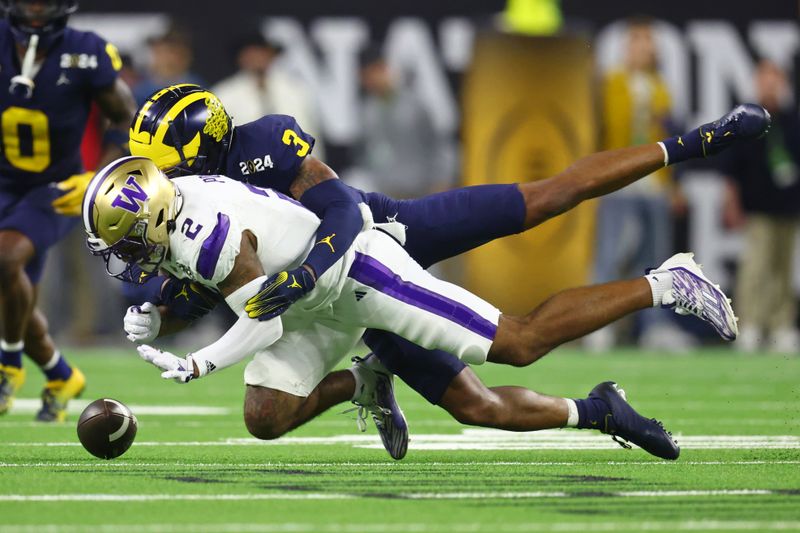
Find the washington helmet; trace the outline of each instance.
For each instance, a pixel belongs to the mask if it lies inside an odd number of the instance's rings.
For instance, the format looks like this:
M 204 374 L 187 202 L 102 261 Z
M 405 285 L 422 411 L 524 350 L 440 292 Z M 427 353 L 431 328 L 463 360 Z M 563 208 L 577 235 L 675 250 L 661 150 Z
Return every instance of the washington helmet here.
M 171 176 L 194 174 L 217 174 L 222 169 L 233 131 L 232 121 L 218 97 L 208 90 L 194 84 L 179 84 L 162 89 L 152 94 L 136 113 L 129 134 L 129 145 L 131 154 L 149 158 L 163 171 Z
M 104 257 L 109 275 L 128 281 L 142 282 L 155 272 L 166 257 L 169 249 L 169 235 L 174 228 L 177 214 L 180 207 L 180 195 L 171 181 L 147 157 L 129 156 L 114 161 L 97 173 L 88 186 L 83 202 L 83 221 L 91 254 Z M 110 264 L 113 256 L 123 262 L 124 266 L 113 271 Z

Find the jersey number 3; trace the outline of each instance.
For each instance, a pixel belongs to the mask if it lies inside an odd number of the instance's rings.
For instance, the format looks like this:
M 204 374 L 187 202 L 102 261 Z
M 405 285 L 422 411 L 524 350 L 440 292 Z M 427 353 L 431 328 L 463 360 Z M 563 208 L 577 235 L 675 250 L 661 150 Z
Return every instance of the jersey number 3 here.
M 294 131 L 290 129 L 286 129 L 283 134 L 282 141 L 285 145 L 293 145 L 297 147 L 296 155 L 299 157 L 304 157 L 310 152 L 310 144 L 304 140 Z
M 49 131 L 49 122 L 46 114 L 42 111 L 11 106 L 0 114 L 0 121 L 2 129 L 2 141 L 4 146 L 5 156 L 9 163 L 18 169 L 30 172 L 41 172 L 49 166 L 51 161 Z M 32 141 L 23 152 L 21 139 L 26 137 Z

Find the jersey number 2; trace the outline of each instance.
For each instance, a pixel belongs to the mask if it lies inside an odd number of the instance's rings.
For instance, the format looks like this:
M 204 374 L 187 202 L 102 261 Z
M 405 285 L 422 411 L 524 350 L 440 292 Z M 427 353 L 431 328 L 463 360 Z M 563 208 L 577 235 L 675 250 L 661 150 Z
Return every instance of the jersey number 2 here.
M 0 121 L 2 129 L 2 138 L 6 158 L 10 164 L 19 169 L 30 172 L 41 172 L 49 166 L 51 161 L 49 131 L 49 122 L 46 114 L 42 111 L 11 106 L 0 115 Z M 21 145 L 21 128 L 29 128 L 32 145 L 24 155 Z

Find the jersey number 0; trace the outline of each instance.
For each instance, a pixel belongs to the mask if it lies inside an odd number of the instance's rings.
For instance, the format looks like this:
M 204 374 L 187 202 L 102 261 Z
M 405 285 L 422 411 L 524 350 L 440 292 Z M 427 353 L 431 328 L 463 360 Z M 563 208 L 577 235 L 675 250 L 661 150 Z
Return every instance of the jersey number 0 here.
M 2 139 L 6 158 L 10 164 L 19 169 L 30 172 L 41 172 L 49 166 L 51 161 L 49 133 L 49 122 L 46 114 L 40 110 L 29 109 L 11 106 L 0 114 L 0 121 L 2 129 Z M 29 128 L 32 147 L 23 154 L 21 143 L 21 128 Z

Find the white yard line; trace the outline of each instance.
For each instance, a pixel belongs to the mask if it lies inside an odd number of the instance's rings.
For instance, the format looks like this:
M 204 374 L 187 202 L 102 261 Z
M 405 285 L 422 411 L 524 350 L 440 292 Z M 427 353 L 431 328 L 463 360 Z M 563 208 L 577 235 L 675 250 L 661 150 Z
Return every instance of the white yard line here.
M 212 406 L 148 405 L 126 404 L 135 415 L 195 416 L 227 415 L 231 413 L 231 409 Z M 40 409 L 42 404 L 40 399 L 16 398 L 12 407 L 11 413 L 18 414 L 34 414 Z M 83 400 L 72 400 L 68 406 L 68 413 L 79 415 L 91 401 Z
M 650 531 L 784 531 L 800 529 L 800 521 L 712 521 L 608 522 L 595 521 L 591 522 L 525 523 L 477 523 L 436 524 L 416 522 L 368 523 L 273 523 L 269 524 L 249 523 L 225 523 L 219 524 L 197 523 L 121 524 L 102 524 L 89 526 L 93 533 L 117 533 L 131 531 L 139 533 L 360 533 L 367 531 L 378 533 L 432 533 L 445 532 L 462 533 L 466 532 L 531 533 L 583 532 Z M 0 525 L 1 533 L 84 533 L 88 526 L 73 526 L 57 524 L 41 525 Z
M 571 430 L 562 431 L 557 430 L 523 433 L 488 430 L 465 429 L 459 434 L 412 434 L 409 447 L 414 450 L 594 450 L 615 449 L 619 446 L 607 436 L 601 434 Z M 349 434 L 323 437 L 285 437 L 277 440 L 263 441 L 252 438 L 233 438 L 205 441 L 140 441 L 134 444 L 138 447 L 163 446 L 178 447 L 283 446 L 312 445 L 326 446 L 343 445 L 359 448 L 382 449 L 382 445 L 376 435 Z M 800 436 L 790 435 L 685 435 L 676 437 L 681 447 L 685 449 L 800 449 Z M 0 443 L 0 446 L 31 447 L 68 447 L 81 445 L 75 441 L 50 442 L 14 442 Z
M 90 468 L 109 469 L 156 468 L 219 468 L 223 469 L 278 468 L 339 468 L 346 469 L 356 467 L 360 468 L 373 467 L 415 470 L 420 468 L 439 467 L 512 466 L 545 467 L 599 466 L 644 466 L 665 467 L 688 466 L 723 466 L 800 465 L 800 460 L 702 461 L 682 461 L 672 462 L 655 460 L 651 461 L 603 461 L 599 462 L 559 461 L 465 461 L 443 462 L 342 462 L 338 463 L 324 462 L 300 462 L 226 463 L 148 462 L 129 462 L 123 459 L 115 461 L 56 462 L 24 462 L 12 463 L 0 462 L 0 468 Z
M 264 500 L 345 500 L 370 498 L 370 495 L 361 495 L 354 493 L 338 493 L 332 492 L 320 493 L 277 492 L 271 493 L 215 494 L 16 494 L 6 494 L 1 496 L 3 502 L 144 502 L 167 501 L 241 501 Z M 617 498 L 663 498 L 667 497 L 690 498 L 698 498 L 728 496 L 765 496 L 779 494 L 778 491 L 762 489 L 717 489 L 719 490 L 617 491 L 604 492 L 600 495 L 584 496 L 580 493 L 571 493 L 560 491 L 532 491 L 477 492 L 413 493 L 392 492 L 391 497 L 414 500 L 438 500 L 537 499 L 586 497 Z

